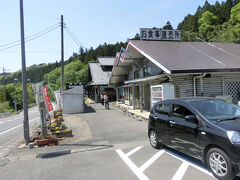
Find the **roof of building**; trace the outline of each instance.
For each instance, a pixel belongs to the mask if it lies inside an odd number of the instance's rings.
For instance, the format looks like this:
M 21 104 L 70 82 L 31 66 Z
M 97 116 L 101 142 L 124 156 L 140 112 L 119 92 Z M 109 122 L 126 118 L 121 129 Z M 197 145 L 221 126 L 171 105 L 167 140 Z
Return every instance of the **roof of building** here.
M 135 40 L 130 40 L 128 45 L 127 50 L 131 55 L 131 49 L 133 52 L 133 49 L 142 55 L 151 60 L 162 69 L 169 74 L 176 73 L 206 72 L 217 72 L 240 71 L 240 44 L 232 43 L 216 43 L 198 42 L 164 41 L 157 41 Z
M 92 82 L 90 82 L 90 85 L 108 85 L 109 79 L 111 74 L 112 73 L 108 71 L 108 72 L 102 70 L 101 65 L 100 67 L 100 63 L 94 62 L 90 62 L 89 65 L 89 67 L 92 79 Z
M 115 58 L 116 57 L 98 57 L 98 62 L 99 62 L 101 66 L 113 66 L 113 65 Z

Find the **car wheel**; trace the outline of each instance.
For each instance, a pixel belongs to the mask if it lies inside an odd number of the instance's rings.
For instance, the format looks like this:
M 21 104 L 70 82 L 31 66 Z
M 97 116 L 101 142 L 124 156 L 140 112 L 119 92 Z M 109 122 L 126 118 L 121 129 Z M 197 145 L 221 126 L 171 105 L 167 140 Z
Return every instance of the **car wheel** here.
M 158 141 L 158 138 L 156 132 L 153 130 L 151 130 L 149 134 L 149 138 L 151 146 L 156 149 L 158 149 L 162 146 L 161 145 Z
M 226 153 L 220 149 L 216 148 L 212 148 L 207 152 L 206 161 L 207 159 L 207 164 L 210 170 L 215 177 L 222 180 L 230 180 L 234 178 L 236 176 L 234 172 L 232 163 L 230 159 Z

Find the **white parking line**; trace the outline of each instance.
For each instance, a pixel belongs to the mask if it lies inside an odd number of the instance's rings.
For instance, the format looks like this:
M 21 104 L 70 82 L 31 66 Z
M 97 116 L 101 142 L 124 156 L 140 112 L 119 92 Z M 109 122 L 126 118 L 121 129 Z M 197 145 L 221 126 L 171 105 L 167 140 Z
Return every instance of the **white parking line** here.
M 164 150 L 159 150 L 161 151 L 157 151 L 159 152 L 157 153 L 146 162 L 139 168 L 140 170 L 140 171 L 144 172 L 144 170 L 145 170 L 159 158 L 164 152 Z
M 184 161 L 179 168 L 173 177 L 172 180 L 181 180 L 185 173 L 189 165 L 190 164 Z
M 116 151 L 118 154 L 122 159 L 134 173 L 140 180 L 149 180 L 149 178 L 142 173 L 144 172 L 140 171 L 140 169 L 127 157 L 129 156 L 125 156 L 127 155 L 123 153 L 121 149 L 117 149 Z
M 195 168 L 212 177 L 214 177 L 211 172 L 204 168 L 196 164 L 185 158 L 180 156 L 177 154 L 166 149 L 162 149 L 159 151 L 153 156 L 148 160 L 139 168 L 129 159 L 129 156 L 135 153 L 144 146 L 140 146 L 138 147 L 137 147 L 125 154 L 123 152 L 121 149 L 117 149 L 116 151 L 118 154 L 127 165 L 140 180 L 147 180 L 149 179 L 143 172 L 152 164 L 163 154 L 166 152 L 168 154 L 183 162 L 182 163 L 173 177 L 172 180 L 181 180 L 186 172 L 189 166 L 191 166 Z
M 132 150 L 125 155 L 128 157 L 130 156 L 142 148 L 144 146 L 140 146 L 138 147 L 137 147 Z

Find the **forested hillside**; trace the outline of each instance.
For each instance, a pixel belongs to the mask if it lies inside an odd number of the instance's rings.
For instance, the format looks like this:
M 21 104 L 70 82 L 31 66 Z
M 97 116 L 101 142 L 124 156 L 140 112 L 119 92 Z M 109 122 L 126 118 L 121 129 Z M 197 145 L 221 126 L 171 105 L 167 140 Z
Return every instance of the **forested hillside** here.
M 104 43 L 103 45 L 99 45 L 96 49 L 91 48 L 88 50 L 84 50 L 81 46 L 79 53 L 74 53 L 69 59 L 66 63 L 65 68 L 64 66 L 65 81 L 66 83 L 70 82 L 73 83 L 77 83 L 82 82 L 87 83 L 88 79 L 88 62 L 92 61 L 96 61 L 98 56 L 115 56 L 118 51 L 120 51 L 121 47 L 126 47 L 126 43 L 120 42 L 121 43 L 112 44 L 108 44 Z M 54 90 L 55 90 L 59 89 L 60 85 L 61 77 L 60 78 L 61 71 L 60 67 L 59 67 L 50 72 L 46 74 L 45 74 L 44 78 Z
M 211 5 L 206 1 L 203 7 L 198 6 L 196 13 L 193 15 L 187 15 L 182 22 L 179 23 L 178 28 L 182 33 L 182 40 L 187 41 L 198 41 L 197 36 L 206 41 L 235 42 L 240 42 L 240 0 L 228 0 L 221 3 L 217 2 L 213 5 Z M 88 77 L 88 62 L 92 61 L 96 61 L 98 56 L 115 56 L 121 47 L 126 47 L 126 41 L 114 44 L 109 44 L 105 43 L 94 49 L 92 47 L 89 49 L 80 48 L 78 53 L 74 53 L 64 64 L 65 73 L 65 82 L 77 83 L 82 82 L 87 83 Z M 60 63 L 56 61 L 56 63 L 34 65 L 27 68 L 27 75 L 29 80 L 28 85 L 29 104 L 34 103 L 34 98 L 31 83 L 35 83 L 43 81 L 47 81 L 54 91 L 60 88 L 60 73 L 61 75 Z M 6 94 L 7 104 L 5 109 L 10 110 L 14 107 L 13 101 L 15 98 L 15 89 L 16 91 L 16 97 L 18 105 L 18 109 L 22 109 L 22 95 L 21 74 L 20 70 L 14 73 L 10 73 L 6 74 Z M 4 102 L 2 74 L 0 74 L 0 112 L 1 110 L 1 103 Z M 167 22 L 165 26 L 161 29 L 172 29 L 171 23 Z M 14 87 L 14 79 L 17 78 L 18 83 Z M 137 33 L 134 39 L 139 39 L 139 34 Z
M 196 13 L 193 15 L 188 14 L 184 19 L 178 26 L 178 29 L 182 31 L 182 40 L 189 41 L 198 41 L 194 36 L 200 37 L 202 39 L 206 41 L 232 42 L 240 42 L 240 0 L 226 0 L 226 1 L 221 3 L 221 4 L 217 1 L 214 5 L 210 5 L 207 0 L 203 7 L 198 6 Z

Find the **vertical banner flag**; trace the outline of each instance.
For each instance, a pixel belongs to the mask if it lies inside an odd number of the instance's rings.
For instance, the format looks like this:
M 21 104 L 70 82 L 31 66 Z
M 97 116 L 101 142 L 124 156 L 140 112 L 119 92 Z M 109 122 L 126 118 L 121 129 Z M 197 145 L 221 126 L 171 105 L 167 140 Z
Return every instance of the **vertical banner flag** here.
M 50 112 L 54 110 L 53 109 L 49 96 L 47 91 L 47 87 L 45 85 L 43 88 L 43 92 L 45 100 L 46 103 L 48 107 L 48 111 Z

